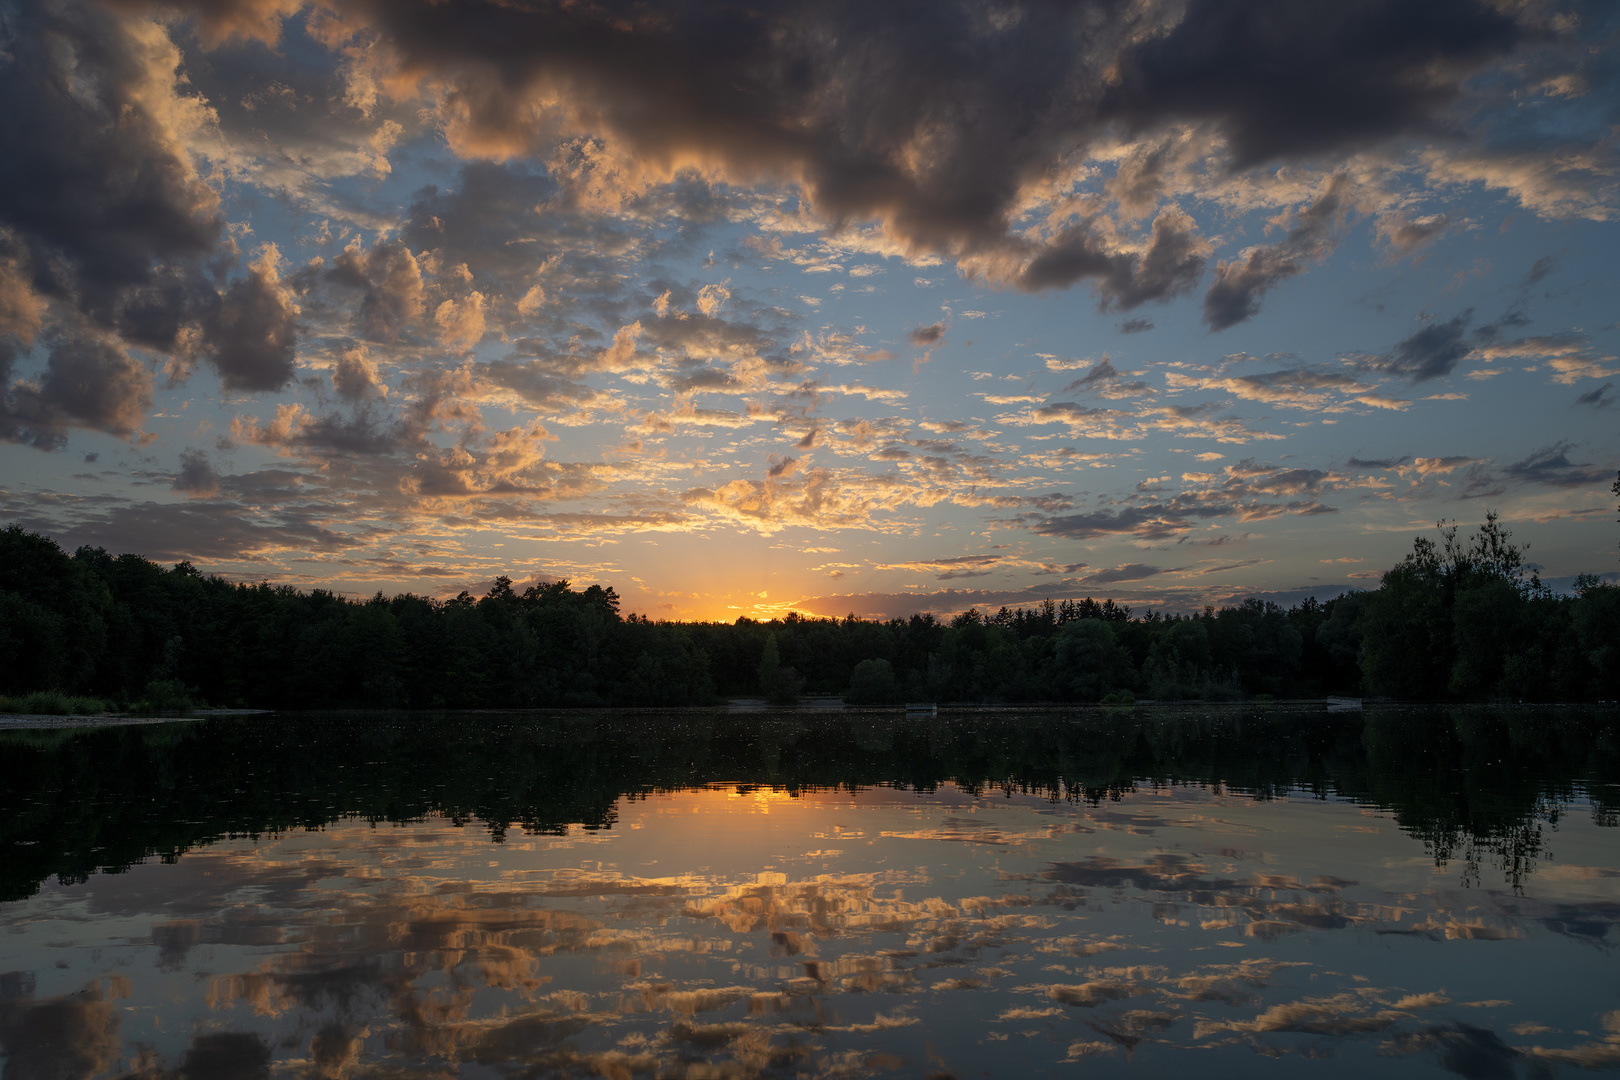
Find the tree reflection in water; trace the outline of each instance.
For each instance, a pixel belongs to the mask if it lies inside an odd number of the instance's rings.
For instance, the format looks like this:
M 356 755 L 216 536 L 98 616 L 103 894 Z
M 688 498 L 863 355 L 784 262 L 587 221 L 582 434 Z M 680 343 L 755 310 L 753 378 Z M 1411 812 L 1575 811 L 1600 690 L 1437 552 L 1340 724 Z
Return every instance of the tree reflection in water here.
M 122 729 L 0 732 L 0 1018 L 6 1077 L 353 1077 L 485 1070 L 503 1076 L 1026 1075 L 1085 1060 L 1088 1071 L 1290 1073 L 1307 1057 L 1315 1070 L 1505 1077 L 1620 1065 L 1608 948 L 1619 934 L 1615 713 L 1589 709 L 1185 708 L 978 711 L 912 719 L 895 713 L 709 712 L 284 716 Z
M 972 710 L 919 719 L 881 711 L 724 713 L 705 710 L 520 713 L 300 714 L 128 728 L 0 732 L 0 900 L 26 896 L 52 874 L 70 883 L 156 855 L 168 861 L 213 840 L 319 826 L 348 817 L 401 823 L 440 813 L 458 824 L 478 819 L 498 843 L 511 828 L 541 834 L 613 827 L 618 800 L 721 783 L 799 792 L 884 786 L 928 792 L 950 781 L 970 793 L 1017 792 L 1083 804 L 1123 800 L 1138 789 L 1189 785 L 1266 800 L 1290 794 L 1343 799 L 1387 811 L 1442 864 L 1462 860 L 1464 881 L 1477 883 L 1486 864 L 1517 888 L 1531 875 L 1567 803 L 1585 801 L 1600 826 L 1620 821 L 1620 734 L 1614 710 L 1585 707 L 1392 707 L 1335 715 L 1311 707 L 1190 707 Z

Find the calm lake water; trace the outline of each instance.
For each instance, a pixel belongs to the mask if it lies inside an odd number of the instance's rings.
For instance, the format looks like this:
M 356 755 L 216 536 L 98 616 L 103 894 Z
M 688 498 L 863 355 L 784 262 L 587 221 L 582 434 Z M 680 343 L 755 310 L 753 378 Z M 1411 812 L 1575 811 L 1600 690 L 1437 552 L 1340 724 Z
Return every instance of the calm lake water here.
M 134 1073 L 170 1077 L 612 1077 L 1164 1075 L 1539 1077 L 1620 1066 L 1620 710 L 1275 707 L 962 712 L 909 720 L 894 714 L 687 712 L 268 717 L 89 731 L 0 731 L 0 1032 L 5 1080 L 67 1080 Z

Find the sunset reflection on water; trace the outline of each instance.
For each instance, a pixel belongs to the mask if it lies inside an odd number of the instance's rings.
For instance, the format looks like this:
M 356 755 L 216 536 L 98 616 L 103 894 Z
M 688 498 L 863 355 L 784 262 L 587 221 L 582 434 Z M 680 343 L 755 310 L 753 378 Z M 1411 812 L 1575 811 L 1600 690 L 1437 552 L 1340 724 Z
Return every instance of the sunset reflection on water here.
M 1620 1066 L 1620 1010 L 1612 956 L 1620 910 L 1617 834 L 1579 804 L 1564 808 L 1533 875 L 1519 885 L 1436 859 L 1386 811 L 1302 793 L 1266 800 L 1189 785 L 1150 785 L 1095 804 L 959 786 L 796 791 L 752 783 L 711 783 L 699 788 L 619 798 L 612 826 L 541 835 L 430 816 L 403 824 L 343 818 L 320 828 L 225 840 L 74 884 L 46 883 L 33 897 L 0 906 L 0 1028 L 8 1080 L 138 1073 L 154 1077 L 446 1075 L 487 1076 L 1019 1076 L 1072 1071 L 1156 1073 L 1190 1067 L 1246 1075 L 1316 1072 L 1364 1076 L 1367 1070 L 1491 1077 Z

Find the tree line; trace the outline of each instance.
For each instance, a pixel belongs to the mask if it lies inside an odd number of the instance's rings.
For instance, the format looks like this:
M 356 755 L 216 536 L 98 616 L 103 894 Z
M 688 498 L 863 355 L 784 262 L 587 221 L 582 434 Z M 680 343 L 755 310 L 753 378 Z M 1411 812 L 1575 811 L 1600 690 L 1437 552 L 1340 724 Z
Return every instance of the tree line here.
M 49 538 L 14 525 L 0 532 L 0 691 L 14 707 L 30 692 L 84 695 L 119 708 L 174 709 L 200 704 L 270 708 L 501 708 L 698 705 L 750 695 L 786 703 L 805 695 L 840 695 L 852 705 L 891 705 L 907 701 L 1064 702 L 1255 699 L 1367 694 L 1414 700 L 1620 700 L 1620 588 L 1583 574 L 1571 595 L 1551 591 L 1525 569 L 1522 549 L 1492 513 L 1470 538 L 1445 525 L 1437 542 L 1423 536 L 1375 588 L 1285 607 L 1257 599 L 1189 615 L 1165 614 L 1091 599 L 906 619 L 810 618 L 795 614 L 773 621 L 670 622 L 624 613 L 614 589 L 544 581 L 520 590 L 503 575 L 486 594 L 441 600 L 407 593 L 356 601 L 326 590 L 228 582 L 183 562 L 171 567 L 86 546 L 69 555 Z

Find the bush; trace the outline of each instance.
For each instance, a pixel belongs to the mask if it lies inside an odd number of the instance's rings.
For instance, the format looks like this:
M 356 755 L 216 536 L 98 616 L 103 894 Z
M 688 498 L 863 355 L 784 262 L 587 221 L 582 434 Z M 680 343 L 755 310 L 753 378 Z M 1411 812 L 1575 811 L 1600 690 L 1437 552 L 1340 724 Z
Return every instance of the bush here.
M 147 715 L 157 715 L 186 712 L 195 707 L 189 690 L 181 681 L 173 679 L 149 681 L 143 691 L 142 699 L 135 707 L 134 711 Z
M 97 698 L 68 695 L 58 691 L 36 691 L 25 695 L 3 699 L 3 710 L 9 713 L 29 715 L 93 715 L 109 711 L 107 703 Z

